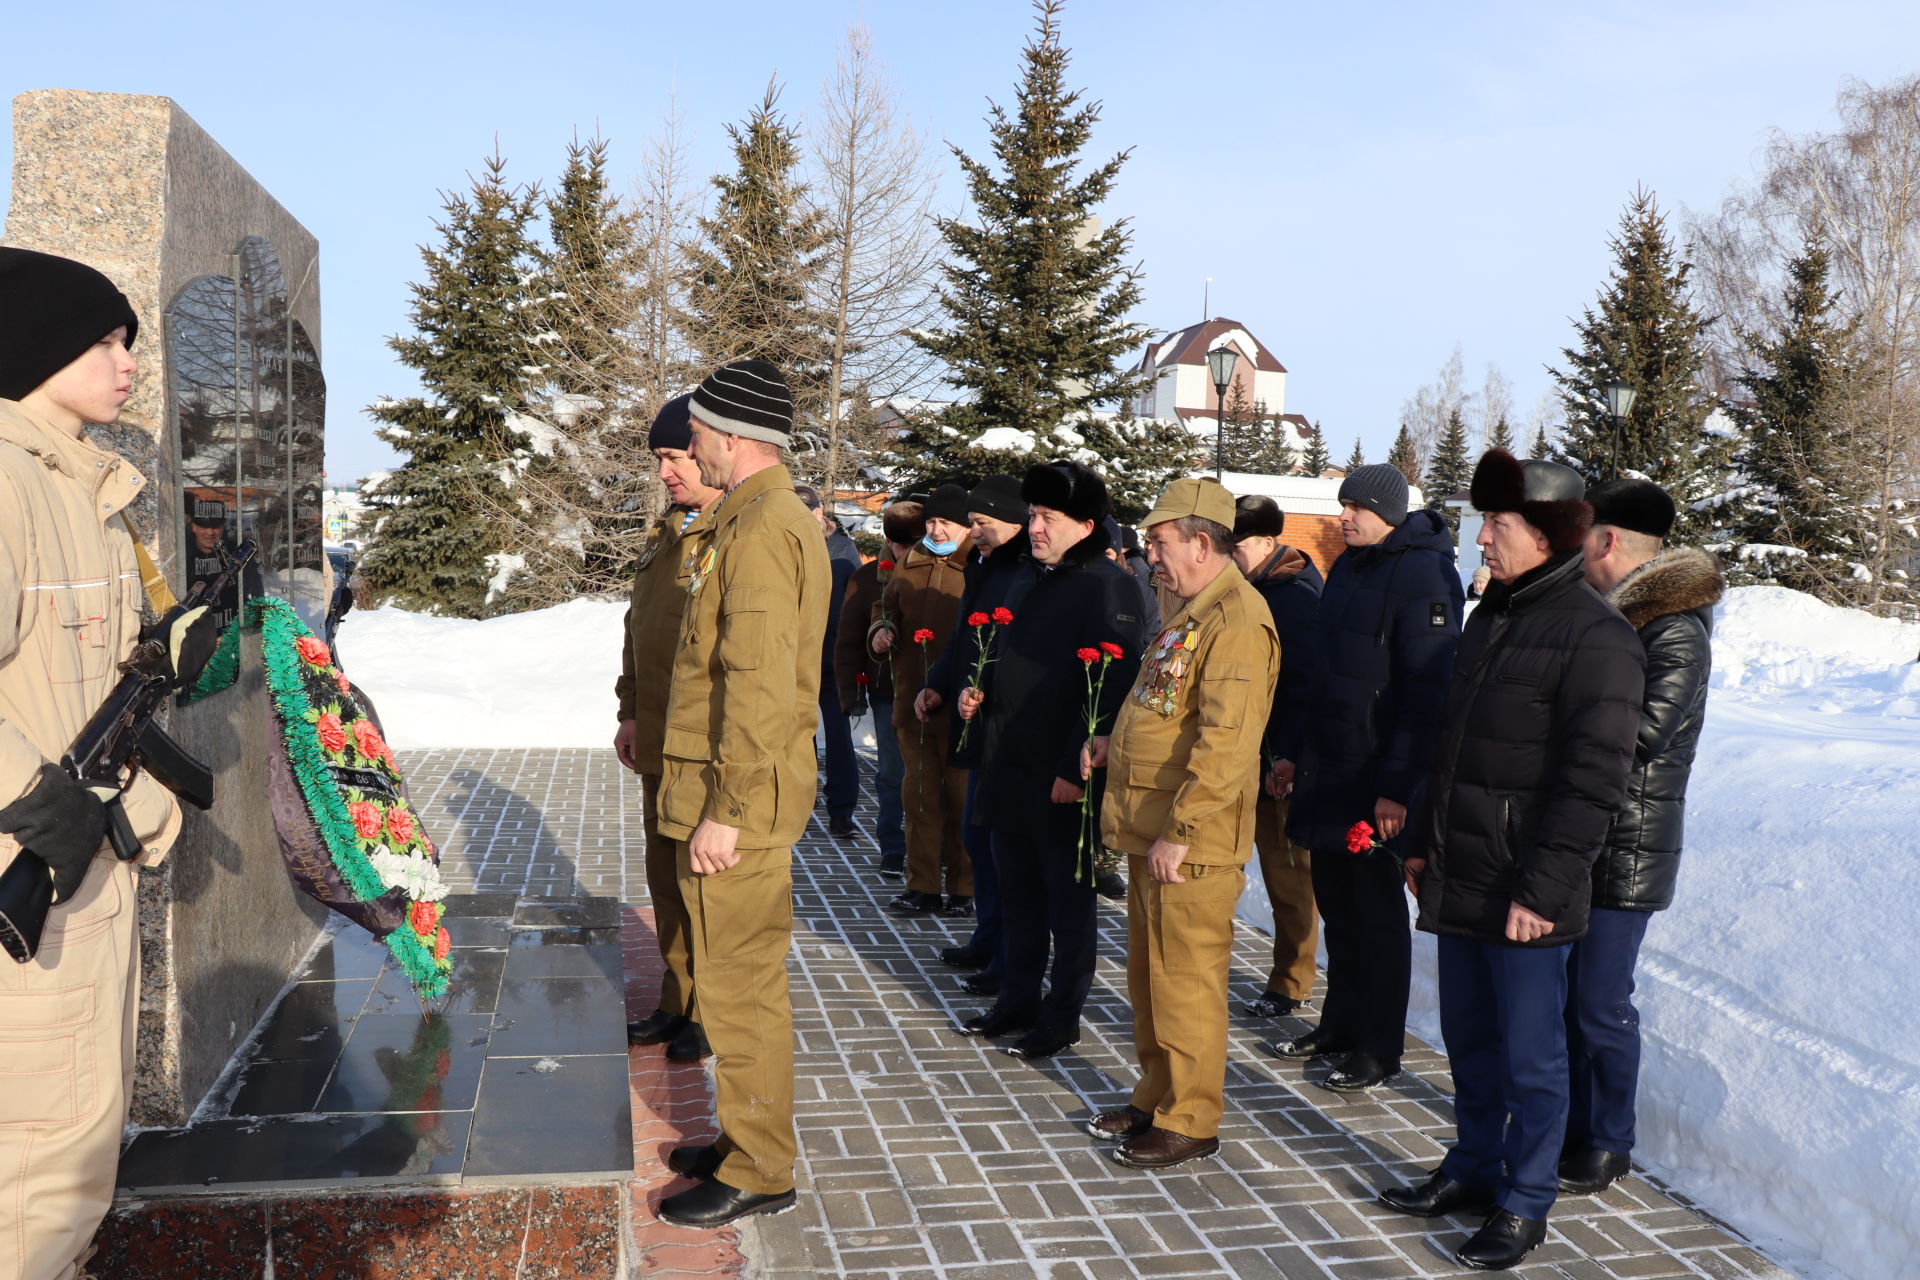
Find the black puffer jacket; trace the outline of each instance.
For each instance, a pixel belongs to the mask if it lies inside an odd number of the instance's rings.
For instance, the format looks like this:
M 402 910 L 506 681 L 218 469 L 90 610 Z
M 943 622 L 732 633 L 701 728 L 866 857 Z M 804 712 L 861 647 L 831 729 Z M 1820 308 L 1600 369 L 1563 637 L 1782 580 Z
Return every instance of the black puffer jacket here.
M 950 640 L 928 673 L 924 686 L 939 692 L 945 706 L 956 707 L 959 693 L 968 685 L 976 661 L 978 636 L 994 637 L 998 630 L 991 626 L 983 633 L 975 633 L 965 621 L 974 612 L 990 613 L 997 607 L 1007 607 L 1017 618 L 1027 593 L 1039 575 L 1039 566 L 1031 559 L 1028 535 L 1023 530 L 983 558 L 977 555 L 967 563 L 957 622 Z M 957 726 L 953 732 L 950 765 L 978 769 L 984 756 L 984 724 L 974 726 L 963 748 L 959 745 L 962 734 Z M 989 658 L 995 656 L 990 645 Z
M 1281 666 L 1262 748 L 1269 759 L 1298 762 L 1311 698 L 1319 683 L 1322 654 L 1318 613 L 1324 579 L 1311 558 L 1298 549 L 1283 544 L 1263 563 L 1246 576 L 1269 607 L 1280 645 Z
M 1057 567 L 1036 566 L 1036 578 L 1015 613 L 1015 621 L 1001 633 L 999 653 L 986 672 L 984 757 L 976 799 L 976 822 L 994 829 L 1029 832 L 1058 826 L 1063 808 L 1049 799 L 1055 777 L 1080 785 L 1079 753 L 1088 736 L 1086 670 L 1074 652 L 1104 642 L 1119 643 L 1126 656 L 1108 666 L 1100 706 L 1101 733 L 1107 733 L 1137 674 L 1145 639 L 1139 585 L 1129 573 L 1104 557 L 1108 536 L 1097 524 L 1090 536 L 1067 550 Z
M 1380 796 L 1416 809 L 1460 631 L 1463 596 L 1448 530 L 1436 511 L 1415 510 L 1379 544 L 1348 549 L 1331 565 L 1319 605 L 1321 661 L 1319 683 L 1308 712 L 1287 829 L 1293 842 L 1315 851 L 1343 849 L 1347 831 L 1356 821 L 1372 821 Z
M 1421 878 L 1419 928 L 1432 932 L 1503 943 L 1509 907 L 1514 901 L 1554 923 L 1554 929 L 1530 945 L 1549 946 L 1575 942 L 1587 929 L 1592 867 L 1625 794 L 1644 682 L 1644 657 L 1634 630 L 1584 580 L 1579 552 L 1562 554 L 1511 584 L 1493 583 L 1465 626 L 1435 748 L 1423 807 L 1411 827 L 1410 855 L 1428 860 Z
M 1695 548 L 1669 549 L 1621 582 L 1607 597 L 1637 630 L 1646 654 L 1645 692 L 1625 804 L 1613 820 L 1606 847 L 1593 872 L 1593 905 L 1619 910 L 1658 911 L 1672 905 L 1683 839 L 1685 794 L 1704 718 L 1711 667 L 1712 609 L 1724 593 L 1724 581 L 1715 557 Z

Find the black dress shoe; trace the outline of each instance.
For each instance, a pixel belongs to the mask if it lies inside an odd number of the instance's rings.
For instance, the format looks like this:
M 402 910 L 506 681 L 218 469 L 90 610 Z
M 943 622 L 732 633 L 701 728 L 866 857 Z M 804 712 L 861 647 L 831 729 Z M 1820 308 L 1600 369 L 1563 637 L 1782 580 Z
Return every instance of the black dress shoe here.
M 972 994 L 985 996 L 998 994 L 1001 984 L 1000 976 L 987 972 L 979 972 L 963 979 L 958 983 L 962 989 Z
M 1461 1183 L 1437 1169 L 1427 1180 L 1415 1186 L 1387 1188 L 1378 1194 L 1380 1203 L 1394 1210 L 1414 1216 L 1428 1218 L 1457 1214 L 1479 1214 L 1491 1212 L 1497 1205 L 1494 1191 Z
M 1064 1032 L 1046 1028 L 1037 1028 L 1024 1035 L 1013 1044 L 1007 1047 L 1006 1052 L 1016 1058 L 1033 1060 L 1050 1058 L 1062 1051 L 1078 1043 L 1080 1039 L 1080 1031 Z
M 895 853 L 881 855 L 879 870 L 882 877 L 887 879 L 898 880 L 904 878 L 904 854 Z
M 1112 1160 L 1130 1168 L 1151 1169 L 1170 1168 L 1192 1160 L 1217 1154 L 1220 1148 L 1218 1137 L 1193 1138 L 1153 1126 L 1147 1131 L 1124 1142 L 1112 1152 Z
M 966 970 L 976 970 L 984 968 L 991 962 L 992 956 L 986 951 L 969 947 L 961 946 L 944 948 L 938 954 L 941 962 L 955 968 Z
M 696 1178 L 709 1178 L 717 1171 L 723 1160 L 714 1143 L 684 1145 L 673 1150 L 665 1161 L 670 1169 L 683 1175 Z
M 1547 1224 L 1545 1220 L 1524 1219 L 1503 1208 L 1494 1210 L 1486 1222 L 1454 1255 L 1456 1261 L 1469 1268 L 1479 1270 L 1506 1270 L 1516 1265 L 1545 1239 Z
M 942 916 L 958 918 L 971 917 L 974 913 L 973 897 L 966 895 L 949 895 L 943 907 L 939 908 L 939 912 Z
M 1323 1033 L 1321 1028 L 1317 1028 L 1293 1039 L 1276 1043 L 1272 1049 L 1275 1056 L 1286 1059 L 1305 1059 L 1351 1052 L 1350 1047 L 1338 1042 L 1333 1036 Z
M 627 1024 L 627 1038 L 631 1045 L 648 1045 L 672 1041 L 689 1021 L 685 1015 L 670 1014 L 661 1009 L 657 1009 L 643 1020 Z
M 669 1061 L 687 1063 L 700 1061 L 711 1055 L 712 1051 L 701 1027 L 697 1022 L 688 1022 L 667 1048 L 666 1056 Z
M 1264 992 L 1261 996 L 1243 1006 L 1242 1011 L 1245 1016 L 1270 1018 L 1290 1015 L 1300 1008 L 1305 1002 L 1271 992 Z
M 1095 880 L 1096 893 L 1100 896 L 1115 901 L 1125 901 L 1128 894 L 1128 887 L 1125 878 L 1118 873 L 1109 871 L 1098 874 Z
M 943 901 L 939 894 L 934 894 L 909 889 L 889 901 L 886 908 L 889 913 L 902 916 L 914 916 L 930 914 L 940 910 Z
M 794 1207 L 797 1199 L 793 1190 L 771 1195 L 757 1194 L 731 1187 L 712 1177 L 698 1183 L 695 1187 L 662 1200 L 658 1211 L 660 1219 L 677 1226 L 697 1228 L 715 1228 L 745 1216 L 778 1214 Z
M 1153 1114 L 1129 1104 L 1123 1107 L 1094 1115 L 1082 1123 L 1084 1130 L 1099 1141 L 1122 1142 L 1145 1133 L 1152 1127 Z
M 1026 1032 L 1033 1026 L 1032 1018 L 1017 1018 L 1004 1014 L 997 1010 L 991 1009 L 963 1021 L 956 1029 L 962 1036 L 990 1038 Z
M 830 836 L 837 837 L 851 837 L 860 834 L 859 829 L 850 816 L 830 816 L 827 829 Z
M 1581 1147 L 1563 1156 L 1558 1166 L 1559 1190 L 1569 1194 L 1597 1194 L 1631 1171 L 1631 1163 L 1628 1154 L 1590 1147 Z
M 1320 1082 L 1321 1087 L 1335 1092 L 1348 1093 L 1365 1092 L 1392 1081 L 1401 1074 L 1399 1062 L 1379 1059 L 1363 1053 L 1355 1052 L 1346 1055 L 1339 1065 Z

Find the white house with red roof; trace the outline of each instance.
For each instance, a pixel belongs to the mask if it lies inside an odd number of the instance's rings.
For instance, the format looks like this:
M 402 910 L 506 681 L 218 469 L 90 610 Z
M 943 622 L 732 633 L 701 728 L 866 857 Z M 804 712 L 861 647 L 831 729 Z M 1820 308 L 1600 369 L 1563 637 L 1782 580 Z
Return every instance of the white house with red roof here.
M 1263 405 L 1265 414 L 1284 425 L 1288 446 L 1303 449 L 1308 421 L 1304 416 L 1285 412 L 1287 368 L 1238 321 L 1217 317 L 1164 335 L 1149 342 L 1137 369 L 1152 380 L 1135 405 L 1135 416 L 1182 422 L 1197 435 L 1210 437 L 1215 429 L 1220 401 L 1206 359 L 1208 352 L 1226 346 L 1239 355 L 1226 397 L 1230 404 L 1237 389 L 1244 394 L 1248 405 Z

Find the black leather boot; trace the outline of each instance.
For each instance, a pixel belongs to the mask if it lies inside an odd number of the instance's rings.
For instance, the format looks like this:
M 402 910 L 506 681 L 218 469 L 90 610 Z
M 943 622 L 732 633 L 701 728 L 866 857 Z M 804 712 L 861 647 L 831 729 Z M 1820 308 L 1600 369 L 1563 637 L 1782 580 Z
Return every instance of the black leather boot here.
M 1631 1171 L 1630 1157 L 1626 1154 L 1593 1147 L 1582 1147 L 1565 1154 L 1558 1165 L 1559 1189 L 1567 1194 L 1597 1194 Z

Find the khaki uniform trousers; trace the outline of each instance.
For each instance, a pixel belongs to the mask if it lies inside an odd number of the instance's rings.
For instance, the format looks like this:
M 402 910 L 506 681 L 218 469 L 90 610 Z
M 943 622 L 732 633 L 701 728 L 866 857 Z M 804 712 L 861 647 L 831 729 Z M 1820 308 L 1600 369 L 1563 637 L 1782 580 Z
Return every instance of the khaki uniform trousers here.
M 694 992 L 692 977 L 692 957 L 687 910 L 679 884 L 679 844 L 658 831 L 660 775 L 642 775 L 643 799 L 643 835 L 645 843 L 645 877 L 655 916 L 655 932 L 664 970 L 658 1008 L 672 1015 L 693 1016 Z
M 1134 1011 L 1134 1039 L 1142 1073 L 1131 1100 L 1133 1106 L 1154 1116 L 1153 1125 L 1190 1138 L 1216 1138 L 1222 1113 L 1228 1038 L 1227 996 L 1235 911 L 1246 877 L 1240 867 L 1189 863 L 1180 867 L 1186 883 L 1165 885 L 1153 879 L 1144 855 L 1129 858 L 1128 935 L 1128 987 Z
M 896 737 L 904 765 L 901 799 L 905 815 L 907 889 L 934 894 L 973 895 L 972 871 L 962 835 L 967 770 L 947 765 L 947 733 L 939 722 L 923 725 L 915 718 L 905 729 L 896 724 Z
M 699 1018 L 715 1057 L 715 1110 L 721 1132 L 715 1147 L 723 1158 L 715 1176 L 729 1187 L 765 1196 L 791 1191 L 798 1144 L 793 1123 L 794 1055 L 791 1008 L 786 958 L 791 944 L 792 916 L 791 848 L 742 850 L 735 866 L 711 875 L 694 874 L 683 844 L 678 844 L 680 888 L 688 913 L 694 972 L 699 975 Z
M 52 910 L 37 956 L 25 965 L 0 957 L 0 1280 L 68 1280 L 110 1206 L 132 1082 L 138 999 L 137 874 L 128 863 L 97 857 L 72 904 Z
M 1274 916 L 1273 963 L 1265 990 L 1297 1000 L 1310 997 L 1315 977 L 1318 922 L 1313 886 L 1310 851 L 1291 843 L 1284 834 L 1289 802 L 1274 800 L 1262 793 L 1257 803 L 1255 839 L 1262 875 Z

